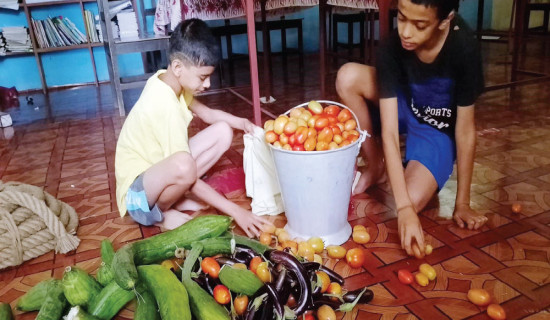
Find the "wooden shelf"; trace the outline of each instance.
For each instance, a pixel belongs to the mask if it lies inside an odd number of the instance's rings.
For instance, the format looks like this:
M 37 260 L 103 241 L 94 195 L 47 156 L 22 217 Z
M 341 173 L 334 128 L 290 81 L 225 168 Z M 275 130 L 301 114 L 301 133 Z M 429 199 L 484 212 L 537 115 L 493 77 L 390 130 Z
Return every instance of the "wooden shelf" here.
M 0 55 L 0 58 L 5 57 L 21 56 L 28 55 L 32 55 L 35 53 L 32 51 L 30 52 L 7 52 L 3 55 Z
M 25 14 L 32 44 L 34 51 L 32 52 L 16 53 L 10 53 L 3 57 L 6 57 L 24 55 L 34 55 L 36 62 L 38 66 L 38 70 L 42 86 L 42 91 L 46 94 L 48 90 L 48 86 L 44 72 L 41 55 L 47 53 L 57 52 L 80 49 L 88 49 L 90 58 L 95 79 L 94 83 L 97 86 L 99 82 L 94 55 L 93 48 L 103 46 L 103 42 L 93 43 L 85 43 L 76 45 L 64 46 L 60 47 L 40 48 L 38 46 L 36 31 L 32 22 L 32 12 L 33 8 L 41 8 L 48 9 L 54 16 L 57 6 L 67 4 L 74 4 L 74 9 L 80 11 L 83 22 L 85 23 L 85 12 L 84 3 L 97 3 L 96 0 L 62 0 L 58 1 L 48 0 L 43 2 L 33 3 L 26 3 L 26 0 L 20 0 L 19 7 Z M 87 40 L 91 38 L 86 27 L 84 32 L 87 36 Z
M 36 52 L 41 53 L 46 53 L 63 51 L 70 50 L 81 49 L 85 49 L 90 47 L 94 47 L 103 46 L 103 44 L 101 43 L 84 43 L 86 44 L 81 44 L 68 46 L 56 47 L 42 48 L 38 48 L 37 47 Z
M 92 2 L 96 2 L 96 0 L 63 0 L 61 1 L 49 1 L 34 3 L 29 3 L 21 4 L 20 2 L 20 6 L 25 5 L 28 7 L 32 7 L 49 6 L 53 5 L 72 4 L 77 4 L 83 2 L 83 3 Z

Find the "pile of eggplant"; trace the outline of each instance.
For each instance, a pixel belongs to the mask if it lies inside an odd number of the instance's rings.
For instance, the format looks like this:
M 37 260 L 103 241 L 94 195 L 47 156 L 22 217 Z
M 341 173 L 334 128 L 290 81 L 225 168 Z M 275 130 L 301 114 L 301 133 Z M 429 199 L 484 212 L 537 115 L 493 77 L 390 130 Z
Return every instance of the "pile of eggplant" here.
M 373 292 L 366 288 L 346 292 L 340 297 L 332 297 L 321 293 L 322 284 L 318 281 L 316 271 L 324 271 L 332 281 L 344 285 L 344 277 L 316 262 L 301 262 L 287 250 L 282 251 L 271 249 L 264 252 L 263 256 L 265 260 L 269 262 L 274 281 L 270 283 L 266 283 L 250 300 L 247 311 L 236 319 L 245 320 L 270 319 L 295 319 L 309 310 L 316 310 L 323 305 L 327 305 L 336 310 L 345 311 L 351 311 L 357 303 L 369 303 L 373 297 Z M 243 263 L 248 266 L 252 258 L 258 255 L 255 251 L 247 247 L 237 245 L 235 252 L 230 256 L 220 256 L 216 258 L 220 265 L 228 264 Z M 204 273 L 200 274 L 195 280 L 204 289 L 212 294 L 214 287 L 220 283 L 219 279 L 215 279 Z

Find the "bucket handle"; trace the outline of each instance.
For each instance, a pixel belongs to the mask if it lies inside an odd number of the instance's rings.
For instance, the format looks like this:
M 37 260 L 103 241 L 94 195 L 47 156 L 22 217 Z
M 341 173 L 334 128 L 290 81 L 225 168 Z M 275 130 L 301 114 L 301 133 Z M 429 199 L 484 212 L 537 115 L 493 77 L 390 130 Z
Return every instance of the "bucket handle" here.
M 354 112 L 348 107 L 340 103 L 334 101 L 328 100 L 316 100 L 317 102 L 322 103 L 329 104 L 333 104 L 338 106 L 349 110 L 353 116 L 356 121 L 357 125 L 357 130 L 360 134 L 358 148 L 360 148 L 362 144 L 366 139 L 368 137 L 373 137 L 369 134 L 367 130 L 362 130 L 359 123 L 358 119 Z M 305 102 L 296 106 L 285 112 L 285 115 L 289 115 L 291 109 L 308 106 L 309 102 Z

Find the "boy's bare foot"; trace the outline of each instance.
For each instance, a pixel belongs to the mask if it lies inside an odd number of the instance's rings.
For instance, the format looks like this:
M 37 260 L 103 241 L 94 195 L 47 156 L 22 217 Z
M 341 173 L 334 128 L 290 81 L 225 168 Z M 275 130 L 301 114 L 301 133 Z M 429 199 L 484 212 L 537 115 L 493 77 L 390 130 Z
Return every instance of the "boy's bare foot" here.
M 175 208 L 179 211 L 196 211 L 206 209 L 210 206 L 202 202 L 189 198 L 185 198 L 184 200 L 177 203 L 174 207 Z
M 175 209 L 169 209 L 163 212 L 164 220 L 156 225 L 161 227 L 167 230 L 171 230 L 176 228 L 184 224 L 193 218 L 189 215 L 179 211 Z
M 459 227 L 464 228 L 466 227 L 470 230 L 477 230 L 487 222 L 488 218 L 482 214 L 477 213 L 468 206 L 457 206 L 454 211 L 453 218 Z
M 367 165 L 359 168 L 360 176 L 358 181 L 355 187 L 352 191 L 352 195 L 360 194 L 366 191 L 370 187 L 374 185 L 380 184 L 385 182 L 387 178 L 384 164 L 381 160 L 376 166 Z

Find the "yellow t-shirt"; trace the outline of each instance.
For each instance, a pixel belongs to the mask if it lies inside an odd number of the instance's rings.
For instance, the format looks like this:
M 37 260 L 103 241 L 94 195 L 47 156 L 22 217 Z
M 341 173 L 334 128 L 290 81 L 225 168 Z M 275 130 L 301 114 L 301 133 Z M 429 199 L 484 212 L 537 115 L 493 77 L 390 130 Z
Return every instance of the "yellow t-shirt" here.
M 123 216 L 127 213 L 125 200 L 128 189 L 135 179 L 139 175 L 156 163 L 179 151 L 189 151 L 188 140 L 188 126 L 194 116 L 188 107 L 193 98 L 192 94 L 182 93 L 179 98 L 168 84 L 159 79 L 159 76 L 167 70 L 160 70 L 149 78 L 140 97 L 128 115 L 124 123 L 118 139 L 115 157 L 116 195 L 120 215 Z

